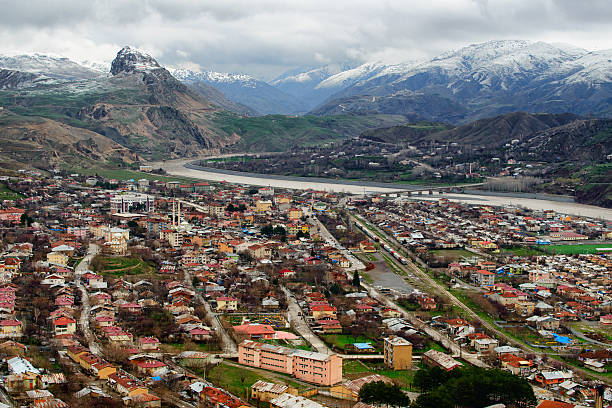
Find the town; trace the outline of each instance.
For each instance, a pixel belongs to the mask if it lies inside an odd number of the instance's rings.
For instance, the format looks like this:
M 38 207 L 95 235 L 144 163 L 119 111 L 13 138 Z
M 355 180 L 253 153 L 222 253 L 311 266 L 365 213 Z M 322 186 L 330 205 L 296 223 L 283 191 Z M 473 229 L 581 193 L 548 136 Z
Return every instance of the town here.
M 486 396 L 464 388 L 455 400 L 462 406 L 486 406 L 498 403 L 547 408 L 600 407 L 612 405 L 612 221 L 522 208 L 464 204 L 446 199 L 442 193 L 415 196 L 397 193 L 353 195 L 311 190 L 302 191 L 174 178 L 151 173 L 151 166 L 142 166 L 139 180 L 82 175 L 61 170 L 48 174 L 21 170 L 1 177 L 0 342 L 0 406 L 57 407 L 75 406 L 110 407 L 318 407 L 447 406 L 443 395 L 455 386 L 475 381 L 491 390 Z M 516 384 L 511 393 L 504 390 L 505 384 Z

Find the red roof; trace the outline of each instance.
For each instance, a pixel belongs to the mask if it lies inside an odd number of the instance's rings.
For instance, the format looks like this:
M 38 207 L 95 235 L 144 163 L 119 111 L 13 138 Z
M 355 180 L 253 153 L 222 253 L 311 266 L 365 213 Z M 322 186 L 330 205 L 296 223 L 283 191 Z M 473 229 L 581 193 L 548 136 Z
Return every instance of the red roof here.
M 76 323 L 76 321 L 70 318 L 63 316 L 53 321 L 53 324 L 57 326 L 58 325 L 66 325 Z
M 0 326 L 20 326 L 21 324 L 21 322 L 17 320 L 1 320 L 0 322 Z

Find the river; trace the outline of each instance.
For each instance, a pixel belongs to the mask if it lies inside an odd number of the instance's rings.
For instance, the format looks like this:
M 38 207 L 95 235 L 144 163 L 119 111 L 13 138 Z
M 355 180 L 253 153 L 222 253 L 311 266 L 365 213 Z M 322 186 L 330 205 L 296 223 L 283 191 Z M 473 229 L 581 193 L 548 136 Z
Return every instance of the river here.
M 283 179 L 273 175 L 260 176 L 246 173 L 233 172 L 230 174 L 184 167 L 197 159 L 186 159 L 171 160 L 150 164 L 155 168 L 162 168 L 170 175 L 205 180 L 249 185 L 266 186 L 277 188 L 305 190 L 306 189 L 352 194 L 377 193 L 397 193 L 413 191 L 420 186 L 410 186 L 386 187 L 374 185 L 330 180 L 329 182 L 318 179 L 311 181 L 307 178 L 299 178 Z M 450 200 L 470 204 L 476 204 L 496 206 L 510 206 L 521 207 L 536 210 L 551 210 L 563 214 L 583 216 L 612 221 L 612 209 L 570 202 L 501 196 L 452 193 L 440 194 L 436 193 L 432 195 L 424 194 L 422 196 L 414 195 L 410 199 L 425 200 L 437 200 L 441 198 L 446 198 Z

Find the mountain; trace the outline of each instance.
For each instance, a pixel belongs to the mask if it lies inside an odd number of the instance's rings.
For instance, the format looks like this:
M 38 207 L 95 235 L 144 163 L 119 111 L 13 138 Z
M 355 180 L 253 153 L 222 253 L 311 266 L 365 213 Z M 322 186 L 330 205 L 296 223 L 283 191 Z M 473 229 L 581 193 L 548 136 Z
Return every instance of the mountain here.
M 293 114 L 302 113 L 308 110 L 294 97 L 272 86 L 249 75 L 222 73 L 210 71 L 196 71 L 181 69 L 171 70 L 175 77 L 197 90 L 202 88 L 202 84 L 213 87 L 224 95 L 230 100 L 249 108 L 251 112 L 244 112 L 252 115 L 258 112 L 262 114 Z
M 0 71 L 0 162 L 12 167 L 23 165 L 47 168 L 58 165 L 81 166 L 124 166 L 144 158 L 154 160 L 209 154 L 223 148 L 258 150 L 278 150 L 297 145 L 316 144 L 348 137 L 355 137 L 364 131 L 377 127 L 406 123 L 406 117 L 399 115 L 378 115 L 330 117 L 305 117 L 274 115 L 249 117 L 251 110 L 228 100 L 217 90 L 201 82 L 189 86 L 177 79 L 151 56 L 130 47 L 123 47 L 112 62 L 108 74 L 98 73 L 89 77 L 90 68 L 79 71 L 70 60 L 60 59 L 49 65 L 49 70 L 22 65 L 20 69 L 29 69 L 33 72 L 4 69 Z M 61 63 L 66 63 L 67 74 L 62 76 Z M 85 73 L 86 78 L 79 77 L 74 72 Z M 230 111 L 243 109 L 240 115 Z
M 193 155 L 236 142 L 236 136 L 217 131 L 213 121 L 215 113 L 222 110 L 176 79 L 152 57 L 129 47 L 123 47 L 112 62 L 110 75 L 96 75 L 91 78 L 58 81 L 53 83 L 0 92 L 0 104 L 24 125 L 42 121 L 45 128 L 53 125 L 54 129 L 65 129 L 66 138 L 62 141 L 67 144 L 70 137 L 76 137 L 77 129 L 83 129 L 83 135 L 96 144 L 121 148 L 136 155 L 154 158 Z M 61 77 L 61 69 L 53 64 L 49 72 L 40 69 L 41 75 Z M 11 135 L 7 126 L 0 128 L 0 138 Z M 39 126 L 31 131 L 51 135 Z M 75 72 L 72 64 L 67 62 L 67 72 Z M 90 154 L 90 158 L 98 160 L 97 154 Z M 57 141 L 57 137 L 50 136 L 51 140 Z M 51 154 L 50 160 L 57 158 Z
M 64 57 L 56 57 L 38 54 L 28 55 L 0 56 L 0 69 L 31 73 L 61 81 L 67 81 L 92 79 L 108 75 L 107 73 L 87 67 Z
M 370 112 L 404 114 L 413 106 L 405 103 L 390 103 L 390 99 L 406 100 L 407 96 L 435 96 L 456 104 L 457 109 L 448 120 L 454 123 L 467 123 L 477 119 L 517 111 L 560 113 L 567 112 L 584 115 L 612 116 L 612 51 L 591 52 L 568 45 L 556 45 L 539 42 L 506 40 L 471 45 L 458 50 L 445 53 L 428 61 L 422 62 L 391 65 L 377 69 L 373 74 L 361 77 L 333 95 L 311 113 L 322 115 L 338 112 Z M 428 112 L 433 108 L 420 106 L 426 120 L 440 120 Z M 362 69 L 366 73 L 371 71 L 367 63 Z M 427 99 L 422 99 L 422 103 L 428 104 Z
M 304 112 L 310 110 L 338 91 L 344 88 L 344 85 L 336 86 L 328 85 L 330 86 L 318 87 L 323 81 L 335 75 L 355 68 L 355 63 L 349 62 L 338 64 L 331 64 L 320 67 L 297 68 L 286 72 L 270 82 L 270 84 L 287 94 L 291 95 L 299 100 L 302 104 Z
M 230 100 L 221 92 L 216 88 L 207 84 L 207 83 L 201 81 L 191 82 L 184 82 L 186 85 L 206 99 L 226 110 L 242 115 L 255 116 L 260 113 L 249 107 Z

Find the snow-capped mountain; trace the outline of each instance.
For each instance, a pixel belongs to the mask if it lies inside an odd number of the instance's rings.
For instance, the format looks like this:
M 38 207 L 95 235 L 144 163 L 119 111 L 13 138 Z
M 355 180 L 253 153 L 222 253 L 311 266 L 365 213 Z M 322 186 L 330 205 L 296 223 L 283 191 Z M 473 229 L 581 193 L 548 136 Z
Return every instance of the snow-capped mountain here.
M 225 95 L 228 99 L 248 107 L 254 111 L 263 114 L 295 114 L 307 111 L 307 109 L 295 98 L 268 84 L 249 75 L 229 73 L 223 73 L 211 71 L 198 71 L 178 68 L 170 70 L 175 77 L 187 84 L 195 87 L 199 84 L 205 84 L 213 87 Z
M 418 95 L 435 95 L 465 108 L 464 118 L 453 118 L 461 122 L 508 112 L 522 110 L 534 112 L 571 112 L 582 114 L 608 115 L 612 112 L 607 101 L 612 95 L 612 60 L 610 51 L 591 52 L 569 45 L 527 41 L 505 40 L 471 45 L 457 50 L 444 53 L 428 61 L 417 63 L 408 63 L 372 68 L 373 64 L 366 64 L 353 70 L 338 74 L 323 82 L 348 83 L 346 87 L 333 95 L 312 113 L 325 114 L 345 112 L 412 113 L 403 111 L 407 106 L 411 106 Z M 403 103 L 393 103 L 393 98 L 400 98 Z
M 121 73 L 143 72 L 156 70 L 162 68 L 160 64 L 151 56 L 143 52 L 129 46 L 126 46 L 118 52 L 116 57 L 112 62 L 110 71 L 112 75 L 117 75 Z
M 106 75 L 105 73 L 82 65 L 67 58 L 39 54 L 23 55 L 10 56 L 6 55 L 0 55 L 0 68 L 13 71 L 17 71 L 37 75 L 42 80 L 38 82 L 68 81 L 90 79 Z
M 307 110 L 311 109 L 336 92 L 342 89 L 345 86 L 331 86 L 319 87 L 320 83 L 333 76 L 354 69 L 358 64 L 351 62 L 336 64 L 331 64 L 319 67 L 306 67 L 293 69 L 284 73 L 270 82 L 270 84 L 286 93 L 295 97 L 302 103 Z

